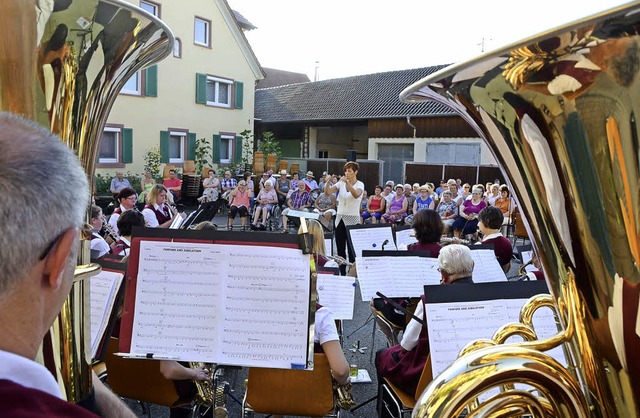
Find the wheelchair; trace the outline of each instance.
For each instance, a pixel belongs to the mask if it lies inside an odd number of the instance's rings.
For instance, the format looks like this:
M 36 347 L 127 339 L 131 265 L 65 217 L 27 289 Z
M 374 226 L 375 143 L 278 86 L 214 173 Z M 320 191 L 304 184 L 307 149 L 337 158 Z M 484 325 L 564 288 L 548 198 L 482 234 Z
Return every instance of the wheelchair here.
M 265 226 L 266 226 L 266 230 L 271 231 L 275 231 L 281 228 L 281 209 L 279 204 L 274 204 L 268 213 Z M 250 219 L 252 224 L 258 204 L 254 204 L 250 212 Z

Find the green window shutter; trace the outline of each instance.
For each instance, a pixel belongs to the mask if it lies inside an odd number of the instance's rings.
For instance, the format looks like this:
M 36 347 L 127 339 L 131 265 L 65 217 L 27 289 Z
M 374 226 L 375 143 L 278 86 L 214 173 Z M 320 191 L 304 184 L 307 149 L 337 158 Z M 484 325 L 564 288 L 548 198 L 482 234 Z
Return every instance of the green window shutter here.
M 122 128 L 122 163 L 133 163 L 133 130 L 130 128 Z
M 235 138 L 234 151 L 234 163 L 239 163 L 242 161 L 243 141 L 243 137 L 241 136 L 236 136 Z
M 158 69 L 157 65 L 153 65 L 145 70 L 146 71 L 145 84 L 145 96 L 153 97 L 157 97 L 158 93 Z
M 234 107 L 236 109 L 242 109 L 243 107 L 243 84 L 245 83 L 238 81 L 235 82 L 235 86 Z
M 160 146 L 161 162 L 166 163 L 170 162 L 169 161 L 169 141 L 170 135 L 169 131 L 160 131 Z
M 196 103 L 201 104 L 206 104 L 207 100 L 206 99 L 207 77 L 207 75 L 198 73 L 196 75 Z
M 195 160 L 196 140 L 196 134 L 194 133 L 190 133 L 188 134 L 187 145 L 187 160 Z
M 220 161 L 220 152 L 221 140 L 221 136 L 219 135 L 214 134 L 213 137 L 213 162 L 215 163 L 219 163 Z

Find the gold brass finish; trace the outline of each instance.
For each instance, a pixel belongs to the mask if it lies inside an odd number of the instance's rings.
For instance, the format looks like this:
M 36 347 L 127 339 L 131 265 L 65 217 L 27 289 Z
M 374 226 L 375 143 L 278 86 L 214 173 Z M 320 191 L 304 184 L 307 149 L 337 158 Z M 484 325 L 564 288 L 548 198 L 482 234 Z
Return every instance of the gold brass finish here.
M 634 2 L 572 23 L 433 74 L 405 89 L 399 99 L 409 102 L 432 100 L 448 106 L 469 123 L 490 148 L 518 201 L 518 205 L 553 297 L 533 299 L 521 312 L 521 325 L 504 327 L 496 337 L 499 341 L 508 335 L 528 332 L 534 310 L 542 306 L 551 307 L 558 313 L 559 333 L 549 338 L 468 350 L 427 388 L 414 412 L 414 417 L 453 416 L 488 388 L 506 387 L 507 391 L 470 411 L 470 416 L 513 416 L 528 412 L 535 416 L 640 417 L 640 336 L 636 333 L 640 280 L 640 145 L 637 118 L 640 108 L 640 2 Z M 568 357 L 568 370 L 541 352 L 562 344 Z M 537 396 L 530 396 L 509 386 L 520 382 L 536 389 Z
M 170 54 L 174 41 L 173 34 L 160 20 L 146 12 L 121 0 L 86 0 L 70 2 L 3 0 L 0 4 L 0 110 L 13 112 L 38 122 L 47 127 L 76 152 L 92 185 L 100 139 L 110 110 L 120 90 L 131 76 L 144 67 L 159 61 Z M 88 283 L 83 279 L 99 273 L 99 266 L 89 264 L 89 241 L 81 240 L 78 265 L 72 290 L 50 332 L 51 341 L 45 342 L 41 359 L 52 368 L 58 371 L 58 380 L 68 401 L 79 402 L 87 398 L 91 389 L 91 370 L 88 365 L 89 329 Z M 77 204 L 89 204 L 91 196 L 86 196 L 86 202 Z M 53 358 L 45 354 L 53 350 Z

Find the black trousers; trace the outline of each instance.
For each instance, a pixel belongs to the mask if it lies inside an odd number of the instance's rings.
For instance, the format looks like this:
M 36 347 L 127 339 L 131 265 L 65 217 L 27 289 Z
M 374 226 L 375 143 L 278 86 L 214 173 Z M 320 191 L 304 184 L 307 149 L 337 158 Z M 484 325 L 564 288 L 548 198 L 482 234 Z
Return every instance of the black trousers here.
M 341 218 L 339 224 L 335 228 L 334 236 L 336 241 L 337 251 L 338 256 L 342 257 L 346 259 L 347 233 L 346 226 Z M 353 263 L 355 260 L 355 254 L 351 248 L 349 248 L 349 256 L 348 260 Z M 339 268 L 342 275 L 346 275 L 346 265 L 340 265 Z

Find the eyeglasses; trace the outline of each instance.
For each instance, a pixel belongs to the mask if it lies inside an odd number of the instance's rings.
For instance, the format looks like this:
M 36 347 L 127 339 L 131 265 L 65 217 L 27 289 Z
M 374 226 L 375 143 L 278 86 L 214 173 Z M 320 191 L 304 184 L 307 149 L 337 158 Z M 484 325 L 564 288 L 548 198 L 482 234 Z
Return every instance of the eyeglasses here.
M 125 199 L 131 201 L 135 201 L 137 200 L 137 196 L 133 195 Z

